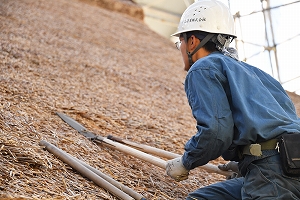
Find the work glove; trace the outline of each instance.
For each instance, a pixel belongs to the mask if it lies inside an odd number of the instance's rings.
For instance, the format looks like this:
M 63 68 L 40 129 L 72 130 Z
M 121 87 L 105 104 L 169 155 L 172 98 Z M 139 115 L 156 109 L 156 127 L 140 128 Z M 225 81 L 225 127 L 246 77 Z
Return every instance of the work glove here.
M 220 170 L 227 171 L 232 171 L 233 173 L 233 174 L 226 177 L 227 180 L 240 177 L 242 176 L 239 171 L 238 166 L 238 162 L 232 161 L 231 161 L 226 164 L 218 165 L 218 167 Z
M 189 171 L 183 166 L 182 161 L 182 157 L 180 157 L 170 160 L 168 160 L 166 166 L 166 171 L 167 175 L 174 179 L 174 180 L 178 182 L 184 180 L 188 179 Z

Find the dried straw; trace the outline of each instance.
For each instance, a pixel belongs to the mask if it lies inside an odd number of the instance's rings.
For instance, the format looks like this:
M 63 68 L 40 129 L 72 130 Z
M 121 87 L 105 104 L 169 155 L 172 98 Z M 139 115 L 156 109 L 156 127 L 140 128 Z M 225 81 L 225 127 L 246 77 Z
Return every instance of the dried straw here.
M 158 200 L 184 199 L 188 192 L 225 179 L 217 174 L 211 174 L 199 169 L 193 170 L 188 180 L 178 183 L 169 178 L 162 169 L 102 145 L 97 145 L 83 137 L 60 119 L 55 113 L 64 112 L 81 123 L 90 130 L 102 136 L 112 135 L 181 154 L 185 143 L 195 132 L 194 122 L 184 92 L 182 83 L 185 77 L 180 54 L 169 41 L 150 30 L 141 20 L 120 12 L 113 12 L 91 4 L 73 0 L 29 0 L 17 1 L 1 0 L 0 7 L 0 133 L 0 199 L 117 199 L 109 193 L 86 179 L 39 146 L 39 141 L 46 140 L 75 157 L 106 174 L 149 199 Z M 217 165 L 225 162 L 220 158 L 210 163 Z

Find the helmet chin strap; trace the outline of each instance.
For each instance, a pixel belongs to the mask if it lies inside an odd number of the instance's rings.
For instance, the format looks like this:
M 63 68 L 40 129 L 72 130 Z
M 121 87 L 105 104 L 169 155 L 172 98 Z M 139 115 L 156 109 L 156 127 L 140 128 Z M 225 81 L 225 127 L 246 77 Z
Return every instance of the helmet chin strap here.
M 189 65 L 192 66 L 194 63 L 192 59 L 192 56 L 202 47 L 210 40 L 216 35 L 212 33 L 208 33 L 210 34 L 207 34 L 203 40 L 201 40 L 200 44 L 197 46 L 195 50 L 191 53 L 186 50 L 186 52 L 188 56 L 189 61 Z M 186 43 L 187 43 L 187 34 L 185 33 L 183 33 L 183 36 Z

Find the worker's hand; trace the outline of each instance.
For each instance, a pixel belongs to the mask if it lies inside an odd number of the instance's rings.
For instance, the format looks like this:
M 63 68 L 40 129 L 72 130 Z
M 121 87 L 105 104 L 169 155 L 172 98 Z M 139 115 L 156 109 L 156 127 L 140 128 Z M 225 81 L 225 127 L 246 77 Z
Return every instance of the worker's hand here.
M 231 171 L 234 173 L 226 178 L 228 179 L 231 179 L 241 177 L 241 175 L 238 168 L 238 162 L 232 161 L 231 161 L 226 164 L 218 165 L 218 167 L 220 170 L 227 171 Z
M 170 160 L 168 160 L 166 166 L 166 171 L 167 175 L 174 179 L 174 180 L 178 182 L 187 179 L 189 174 L 189 170 L 188 170 L 183 166 L 182 161 L 182 157 L 180 157 Z

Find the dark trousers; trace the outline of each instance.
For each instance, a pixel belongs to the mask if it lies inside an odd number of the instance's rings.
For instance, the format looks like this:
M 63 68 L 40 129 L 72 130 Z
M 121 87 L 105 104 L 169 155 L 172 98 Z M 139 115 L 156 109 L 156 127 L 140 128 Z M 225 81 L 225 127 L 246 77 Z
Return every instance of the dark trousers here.
M 186 199 L 189 200 L 199 200 L 203 199 L 212 200 L 232 200 L 236 199 L 249 200 L 257 199 L 262 200 L 272 200 L 276 199 L 285 200 L 300 199 L 300 177 L 289 177 L 283 174 L 279 154 L 277 154 L 258 160 L 254 161 L 248 165 L 247 170 L 245 177 L 232 179 L 221 182 L 204 187 L 190 193 Z

